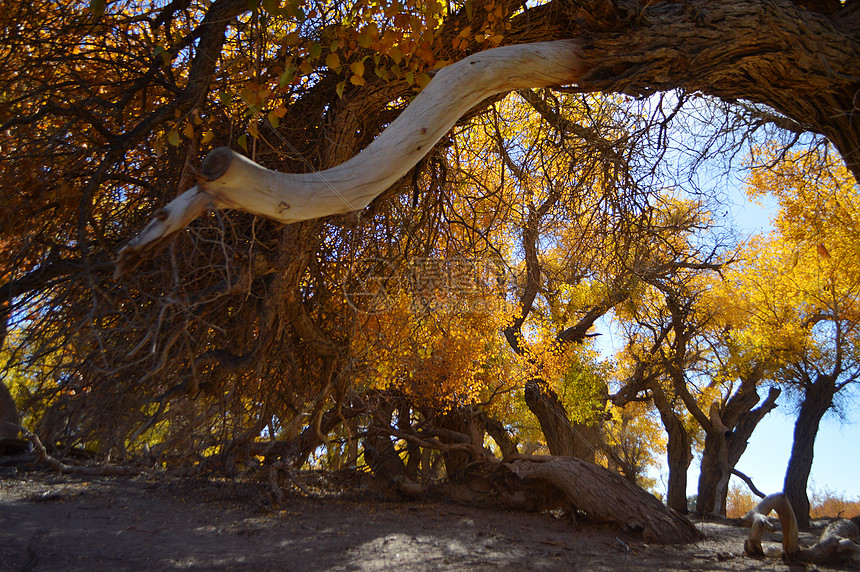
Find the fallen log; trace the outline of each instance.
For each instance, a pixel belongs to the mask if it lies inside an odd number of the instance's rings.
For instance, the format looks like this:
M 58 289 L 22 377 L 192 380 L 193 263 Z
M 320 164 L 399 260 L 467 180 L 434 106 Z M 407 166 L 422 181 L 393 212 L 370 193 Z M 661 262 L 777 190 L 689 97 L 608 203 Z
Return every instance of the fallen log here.
M 644 541 L 662 544 L 677 544 L 695 542 L 703 537 L 689 520 L 660 502 L 656 497 L 625 479 L 620 475 L 601 466 L 571 457 L 547 457 L 518 455 L 503 465 L 525 482 L 542 481 L 558 489 L 572 506 L 586 514 L 592 520 L 617 524 L 629 530 L 641 532 Z

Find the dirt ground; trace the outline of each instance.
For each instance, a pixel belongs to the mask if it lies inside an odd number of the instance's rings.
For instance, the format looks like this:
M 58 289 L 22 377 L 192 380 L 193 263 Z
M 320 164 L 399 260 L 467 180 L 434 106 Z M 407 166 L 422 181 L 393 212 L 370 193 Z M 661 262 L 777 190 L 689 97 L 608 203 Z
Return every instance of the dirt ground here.
M 292 493 L 275 506 L 266 486 L 231 482 L 171 481 L 127 477 L 87 478 L 5 468 L 0 473 L 0 571 L 232 570 L 329 570 L 334 571 L 427 570 L 827 570 L 820 567 L 789 566 L 776 559 L 756 559 L 742 556 L 744 529 L 725 524 L 697 523 L 706 539 L 698 544 L 685 546 L 645 545 L 636 535 L 603 526 L 572 522 L 552 515 L 494 511 L 451 504 L 385 501 L 370 491 L 353 493 L 341 498 L 312 499 Z M 860 570 L 858 562 L 839 570 Z M 806 534 L 800 542 L 811 543 L 814 535 Z

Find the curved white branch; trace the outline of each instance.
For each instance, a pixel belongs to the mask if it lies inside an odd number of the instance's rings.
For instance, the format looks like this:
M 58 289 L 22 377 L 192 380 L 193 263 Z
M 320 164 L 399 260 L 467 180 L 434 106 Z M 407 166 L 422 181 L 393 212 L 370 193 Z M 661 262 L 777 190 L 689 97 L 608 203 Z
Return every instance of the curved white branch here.
M 741 519 L 744 524 L 751 527 L 750 537 L 744 541 L 744 549 L 747 554 L 755 556 L 764 556 L 761 540 L 764 530 L 775 530 L 767 515 L 773 510 L 777 512 L 782 530 L 783 559 L 790 561 L 802 561 L 818 563 L 839 563 L 851 559 L 853 554 L 860 553 L 860 546 L 854 540 L 860 538 L 860 516 L 853 519 L 840 519 L 829 524 L 816 544 L 809 548 L 801 548 L 798 541 L 798 527 L 796 517 L 790 503 L 784 493 L 776 493 L 766 497 Z
M 289 223 L 360 210 L 412 168 L 450 129 L 467 111 L 488 97 L 507 91 L 574 83 L 582 75 L 583 66 L 574 40 L 559 41 L 500 47 L 472 55 L 439 71 L 428 85 L 387 129 L 362 152 L 339 166 L 320 172 L 305 174 L 285 174 L 268 170 L 226 148 L 220 148 L 210 152 L 200 171 L 207 181 L 187 191 L 163 208 L 142 232 L 119 251 L 117 261 L 117 275 L 128 272 L 143 260 L 153 256 L 166 246 L 175 234 L 208 209 L 238 209 L 285 223 Z
M 783 553 L 788 560 L 796 560 L 799 553 L 798 534 L 798 527 L 796 517 L 790 503 L 784 493 L 776 493 L 767 496 L 753 509 L 742 518 L 742 522 L 751 528 L 750 537 L 745 541 L 744 548 L 747 554 L 763 557 L 764 553 L 761 543 L 762 536 L 765 530 L 775 530 L 767 515 L 772 511 L 776 511 L 782 528 L 783 540 Z

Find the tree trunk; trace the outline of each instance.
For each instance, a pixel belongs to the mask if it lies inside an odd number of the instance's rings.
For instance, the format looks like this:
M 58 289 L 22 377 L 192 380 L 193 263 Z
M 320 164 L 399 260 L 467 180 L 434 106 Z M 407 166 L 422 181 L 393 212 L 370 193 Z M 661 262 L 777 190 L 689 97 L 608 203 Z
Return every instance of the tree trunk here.
M 406 173 L 433 148 L 463 114 L 488 97 L 515 89 L 559 85 L 575 82 L 582 72 L 575 41 L 558 41 L 502 47 L 474 54 L 438 71 L 431 82 L 382 134 L 358 155 L 335 167 L 318 173 L 288 174 L 273 172 L 226 148 L 216 149 L 207 156 L 202 165 L 200 184 L 185 192 L 155 213 L 155 218 L 118 253 L 116 274 L 121 275 L 133 269 L 144 259 L 154 256 L 170 243 L 177 232 L 209 209 L 238 209 L 283 223 L 290 223 L 361 210 Z
M 365 461 L 375 476 L 389 481 L 406 473 L 406 468 L 395 447 L 395 443 L 386 429 L 391 426 L 395 405 L 391 400 L 381 399 L 372 412 L 372 419 L 367 430 L 367 435 L 363 441 Z
M 706 433 L 698 484 L 696 512 L 700 514 L 712 513 L 725 515 L 725 500 L 731 474 L 747 447 L 749 438 L 761 419 L 776 406 L 776 400 L 780 393 L 779 389 L 771 388 L 768 396 L 759 408 L 752 409 L 759 399 L 756 391 L 738 393 L 729 400 L 719 422 L 722 428 L 712 426 Z
M 18 435 L 20 421 L 16 405 L 9 390 L 4 383 L 0 380 L 0 441 L 7 439 L 16 439 Z
M 666 502 L 668 506 L 682 514 L 687 514 L 688 510 L 686 497 L 687 479 L 687 471 L 692 460 L 691 446 L 690 439 L 685 427 L 672 408 L 659 382 L 655 380 L 650 385 L 653 401 L 661 417 L 661 421 L 668 436 L 667 443 L 667 464 L 669 473 L 667 487 L 667 495 Z
M 565 410 L 556 393 L 542 379 L 532 379 L 525 384 L 525 400 L 527 405 L 539 422 L 551 455 L 568 456 L 594 462 L 599 431 L 594 427 L 571 423 Z
M 491 417 L 486 417 L 485 423 L 487 432 L 499 447 L 502 457 L 505 458 L 518 452 L 517 442 L 512 439 L 511 435 L 501 422 Z
M 479 450 L 483 448 L 485 429 L 483 416 L 469 407 L 461 407 L 446 413 L 442 418 L 439 427 L 447 430 L 458 436 L 464 436 L 462 440 L 454 442 L 463 442 L 471 444 Z M 468 451 L 449 450 L 443 453 L 447 476 L 451 479 L 457 479 L 463 477 L 474 460 L 474 456 Z M 440 434 L 439 439 L 443 442 L 453 441 Z
M 535 36 L 556 41 L 506 46 L 474 54 L 439 71 L 427 87 L 393 123 L 357 157 L 324 172 L 295 175 L 276 174 L 224 148 L 213 151 L 201 167 L 203 182 L 158 211 L 149 225 L 118 252 L 117 274 L 123 274 L 162 250 L 179 230 L 210 208 L 239 209 L 286 223 L 362 209 L 419 161 L 465 112 L 486 98 L 509 90 L 576 83 L 579 91 L 623 92 L 639 95 L 680 88 L 733 101 L 741 99 L 770 106 L 792 119 L 772 118 L 796 131 L 814 131 L 826 135 L 838 148 L 848 167 L 860 181 L 860 128 L 850 112 L 856 105 L 858 59 L 860 55 L 860 8 L 856 1 L 847 2 L 834 14 L 817 13 L 789 0 L 757 0 L 661 2 L 633 0 L 556 1 L 525 11 L 531 27 L 544 30 Z
M 546 457 L 544 461 L 518 460 L 504 465 L 522 479 L 544 481 L 559 489 L 576 509 L 584 511 L 592 520 L 618 523 L 629 529 L 640 530 L 645 542 L 670 543 L 685 543 L 699 540 L 701 536 L 691 522 L 671 509 L 666 507 L 654 496 L 628 481 L 618 474 L 598 465 L 569 457 Z
M 689 435 L 680 420 L 672 415 L 671 419 L 664 419 L 664 426 L 668 433 L 667 448 L 667 462 L 669 474 L 667 488 L 667 505 L 682 514 L 687 514 L 688 510 L 687 501 L 687 471 L 692 460 L 691 447 Z
M 702 515 L 710 513 L 718 513 L 720 507 L 716 506 L 721 498 L 718 491 L 721 482 L 724 478 L 725 472 L 728 467 L 728 448 L 725 433 L 711 431 L 706 433 L 700 468 L 697 490 L 696 509 L 696 514 Z
M 815 381 L 807 386 L 794 429 L 792 447 L 784 482 L 784 492 L 796 514 L 799 526 L 808 528 L 810 507 L 807 491 L 808 481 L 813 461 L 815 441 L 821 420 L 832 404 L 836 389 L 834 381 L 830 376 L 818 375 Z

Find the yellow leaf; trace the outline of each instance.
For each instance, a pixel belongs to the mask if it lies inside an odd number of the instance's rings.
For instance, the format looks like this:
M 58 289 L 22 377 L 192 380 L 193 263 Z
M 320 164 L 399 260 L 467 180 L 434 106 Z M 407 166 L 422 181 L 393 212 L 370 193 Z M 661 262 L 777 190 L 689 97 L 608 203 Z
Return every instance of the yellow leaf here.
M 398 47 L 394 46 L 389 52 L 391 58 L 396 64 L 400 64 L 403 58 L 402 53 Z
M 355 75 L 359 76 L 363 76 L 365 71 L 365 67 L 363 61 L 356 61 L 350 65 L 350 68 Z M 363 81 L 362 84 L 357 85 L 363 85 Z
M 359 75 L 354 75 L 350 77 L 350 82 L 355 85 L 365 85 L 365 81 L 363 77 Z
M 167 142 L 172 146 L 178 146 L 180 143 L 180 137 L 179 133 L 175 130 L 170 130 L 167 135 Z
M 207 130 L 203 132 L 202 137 L 202 143 L 206 144 L 210 142 L 214 137 L 215 136 L 213 131 L 211 130 Z
M 192 123 L 186 123 L 182 133 L 185 137 L 191 139 L 194 135 L 194 128 Z
M 425 87 L 431 82 L 431 77 L 426 73 L 421 72 L 416 77 L 416 82 L 421 89 Z
M 335 53 L 329 53 L 326 57 L 325 62 L 326 66 L 336 72 L 340 70 L 340 61 L 339 56 Z

